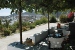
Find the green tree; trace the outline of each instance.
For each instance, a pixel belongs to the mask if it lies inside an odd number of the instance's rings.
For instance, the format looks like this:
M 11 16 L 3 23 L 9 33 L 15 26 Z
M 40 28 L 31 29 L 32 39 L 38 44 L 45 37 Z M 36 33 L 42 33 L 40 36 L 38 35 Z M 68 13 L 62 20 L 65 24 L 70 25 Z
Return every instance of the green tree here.
M 3 3 L 1 4 L 0 5 L 0 8 L 9 8 L 13 10 L 10 12 L 19 11 L 19 22 L 20 34 L 20 42 L 22 45 L 22 22 L 21 18 L 22 8 L 23 8 L 25 4 L 24 5 L 24 0 L 3 0 L 5 1 L 1 0 L 0 1 L 0 3 Z M 23 6 L 22 7 L 22 5 L 23 5 Z M 8 27 L 8 26 L 7 25 L 7 27 Z

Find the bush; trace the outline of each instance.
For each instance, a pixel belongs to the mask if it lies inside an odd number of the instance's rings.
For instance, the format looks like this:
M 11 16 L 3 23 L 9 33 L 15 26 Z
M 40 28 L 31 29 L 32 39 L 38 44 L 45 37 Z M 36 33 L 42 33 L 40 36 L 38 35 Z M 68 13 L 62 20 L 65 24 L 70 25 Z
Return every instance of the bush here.
M 31 29 L 35 28 L 35 25 L 31 24 L 30 26 L 30 30 Z
M 4 26 L 0 25 L 0 31 L 2 31 L 3 27 Z
M 65 43 L 64 50 L 71 50 L 70 46 L 69 48 L 70 44 L 67 43 L 66 45 Z
M 9 27 L 9 31 L 10 29 L 13 34 L 14 32 L 15 34 L 16 30 L 17 27 L 13 25 Z
M 46 17 L 43 17 L 39 20 L 37 20 L 33 23 L 35 26 L 38 25 L 45 23 L 49 22 L 48 21 Z
M 52 15 L 50 19 L 50 23 L 54 23 L 58 21 L 56 19 L 55 16 Z
M 18 29 L 19 27 L 19 22 L 15 22 L 13 25 L 17 27 Z
M 47 23 L 48 21 L 46 17 L 43 17 L 39 20 L 41 20 L 41 23 Z
M 67 16 L 63 14 L 63 15 L 60 16 L 59 19 L 61 23 L 66 23 L 67 21 Z
M 27 31 L 27 28 L 26 27 L 22 27 L 22 31 Z
M 28 22 L 22 22 L 22 26 L 27 26 L 31 24 Z
M 0 19 L 0 26 L 2 24 L 1 17 Z
M 4 36 L 7 36 L 11 34 L 11 31 L 7 29 L 5 29 L 4 32 Z
M 34 25 L 38 25 L 42 24 L 41 20 L 36 20 L 34 23 L 36 24 Z

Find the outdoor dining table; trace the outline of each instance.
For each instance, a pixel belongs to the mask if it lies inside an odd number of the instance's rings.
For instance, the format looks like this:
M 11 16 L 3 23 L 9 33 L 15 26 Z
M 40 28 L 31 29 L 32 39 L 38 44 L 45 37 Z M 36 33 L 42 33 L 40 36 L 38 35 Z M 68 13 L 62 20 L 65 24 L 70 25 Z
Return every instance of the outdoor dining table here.
M 50 44 L 50 48 L 62 48 L 62 46 L 61 45 L 64 40 L 64 37 L 58 38 L 49 37 Z
M 50 35 L 49 39 L 50 43 L 50 48 L 61 48 L 62 46 L 61 45 L 65 38 L 69 38 L 67 36 L 70 32 L 69 30 L 68 32 L 66 28 L 68 27 L 64 27 L 57 29 L 56 27 L 54 31 L 56 32 L 50 34 L 49 37 Z

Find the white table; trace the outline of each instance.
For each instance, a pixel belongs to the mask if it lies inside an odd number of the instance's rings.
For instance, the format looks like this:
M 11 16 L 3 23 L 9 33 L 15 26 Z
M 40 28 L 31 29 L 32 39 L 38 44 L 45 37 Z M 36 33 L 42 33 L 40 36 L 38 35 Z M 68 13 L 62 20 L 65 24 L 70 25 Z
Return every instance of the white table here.
M 57 38 L 49 37 L 49 40 L 51 44 L 50 48 L 61 48 L 62 46 L 61 45 L 64 39 L 64 37 L 60 38 Z

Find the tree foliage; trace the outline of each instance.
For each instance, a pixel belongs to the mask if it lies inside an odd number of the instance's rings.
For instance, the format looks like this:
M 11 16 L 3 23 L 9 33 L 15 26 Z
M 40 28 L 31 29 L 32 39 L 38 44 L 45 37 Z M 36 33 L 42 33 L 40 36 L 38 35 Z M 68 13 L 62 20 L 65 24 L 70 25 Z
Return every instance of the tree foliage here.
M 47 11 L 52 12 L 54 10 L 59 10 L 70 9 L 74 9 L 75 8 L 74 4 L 75 6 L 75 0 L 6 0 L 2 1 L 4 0 L 0 0 L 1 5 L 0 3 L 0 9 L 3 8 L 8 8 L 12 9 L 12 12 L 17 12 L 19 8 L 20 8 L 19 3 L 21 1 L 22 5 L 21 3 L 21 8 L 24 10 L 31 12 L 35 10 L 35 12 L 42 12 L 43 13 Z

